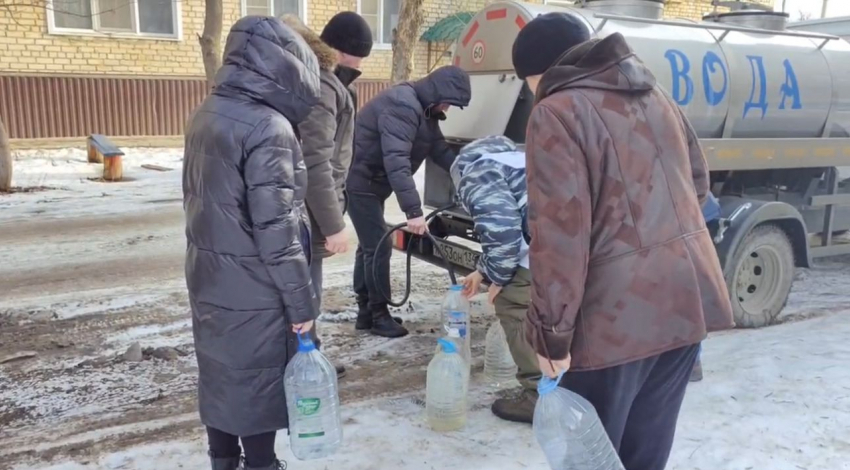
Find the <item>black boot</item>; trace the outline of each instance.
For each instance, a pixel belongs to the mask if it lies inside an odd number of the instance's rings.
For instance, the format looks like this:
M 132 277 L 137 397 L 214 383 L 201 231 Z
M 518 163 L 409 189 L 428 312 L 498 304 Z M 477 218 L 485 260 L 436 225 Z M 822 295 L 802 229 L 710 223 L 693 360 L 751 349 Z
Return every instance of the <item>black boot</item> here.
M 271 465 L 262 467 L 251 467 L 244 464 L 244 470 L 286 470 L 287 468 L 286 462 L 285 462 L 276 459 Z
M 355 325 L 355 329 L 359 331 L 371 330 L 373 325 L 373 315 L 367 304 L 362 304 L 358 302 L 358 312 Z M 403 319 L 399 317 L 393 317 L 396 323 L 403 325 Z
M 372 326 L 372 316 L 371 312 L 368 307 L 368 303 L 364 302 L 358 301 L 358 310 L 357 317 L 355 325 L 355 330 L 371 330 Z
M 210 451 L 209 453 L 212 470 L 238 470 L 240 467 L 240 457 L 220 458 L 215 457 Z
M 409 334 L 408 330 L 401 325 L 400 322 L 391 316 L 387 308 L 384 306 L 372 312 L 372 327 L 370 331 L 373 335 L 389 338 L 396 338 L 403 337 Z

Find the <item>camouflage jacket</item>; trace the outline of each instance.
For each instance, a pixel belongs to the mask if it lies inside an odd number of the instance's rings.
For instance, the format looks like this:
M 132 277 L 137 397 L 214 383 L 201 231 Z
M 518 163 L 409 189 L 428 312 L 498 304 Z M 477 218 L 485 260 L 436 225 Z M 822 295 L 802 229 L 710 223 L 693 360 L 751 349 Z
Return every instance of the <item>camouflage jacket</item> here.
M 700 208 L 709 193 L 708 167 L 694 131 L 678 107 L 658 89 L 654 76 L 633 53 L 619 33 L 589 42 L 572 49 L 544 74 L 536 94 L 538 101 L 530 116 L 526 143 L 532 283 L 532 304 L 527 317 L 527 335 L 536 352 L 557 360 L 571 353 L 573 370 L 592 370 L 616 366 L 700 342 L 709 331 L 733 327 L 731 307 L 724 278 Z
M 527 192 L 524 154 L 517 151 L 517 147 L 510 139 L 500 136 L 491 136 L 474 141 L 463 148 L 451 168 L 451 174 L 460 203 L 473 219 L 475 232 L 480 240 L 482 252 L 477 269 L 492 283 L 503 286 L 510 282 L 519 266 L 528 267 L 527 256 L 528 246 L 525 241 L 527 237 Z

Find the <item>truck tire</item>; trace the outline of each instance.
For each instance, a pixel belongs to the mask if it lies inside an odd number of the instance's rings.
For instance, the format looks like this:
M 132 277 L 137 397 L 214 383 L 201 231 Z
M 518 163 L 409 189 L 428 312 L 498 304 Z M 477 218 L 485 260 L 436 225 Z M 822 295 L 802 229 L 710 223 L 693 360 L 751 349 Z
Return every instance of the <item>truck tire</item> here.
M 795 267 L 793 249 L 791 243 L 785 233 L 779 228 L 773 225 L 763 225 L 755 228 L 747 235 L 736 250 L 732 260 L 732 267 L 726 279 L 736 325 L 741 328 L 757 328 L 774 324 L 786 304 L 794 277 Z

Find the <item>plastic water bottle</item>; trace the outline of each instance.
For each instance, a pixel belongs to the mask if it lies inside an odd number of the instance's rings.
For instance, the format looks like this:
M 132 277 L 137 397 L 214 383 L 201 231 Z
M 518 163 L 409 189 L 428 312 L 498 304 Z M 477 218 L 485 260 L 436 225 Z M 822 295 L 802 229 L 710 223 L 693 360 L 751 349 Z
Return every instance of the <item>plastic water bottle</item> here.
M 463 294 L 461 285 L 452 285 L 442 304 L 443 319 L 445 331 L 448 333 L 453 329 L 457 330 L 462 340 L 466 343 L 462 351 L 467 358 L 471 358 L 471 352 L 470 329 L 470 303 Z
M 442 337 L 438 342 L 440 350 L 430 362 L 427 370 L 426 387 L 426 414 L 428 423 L 433 430 L 440 432 L 446 432 L 460 429 L 465 426 L 467 418 L 467 396 L 469 381 L 469 367 L 458 352 L 455 343 Z
M 467 365 L 467 366 L 471 368 L 471 353 L 470 342 L 461 338 L 459 330 L 455 328 L 449 328 L 447 335 L 444 339 L 454 344 L 455 347 Z M 435 354 L 441 353 L 442 348 L 438 342 L 435 352 Z
M 491 384 L 497 387 L 501 387 L 511 382 L 515 379 L 517 372 L 517 366 L 514 361 L 509 348 L 504 330 L 499 321 L 497 321 L 492 324 L 487 333 L 485 343 L 484 378 Z
M 306 460 L 322 458 L 332 454 L 342 445 L 342 431 L 339 402 L 337 376 L 335 369 L 327 359 L 316 347 L 310 338 L 304 338 L 299 332 L 298 337 L 299 344 L 297 353 L 286 367 L 284 381 L 290 425 L 290 447 L 294 455 L 301 460 Z
M 625 470 L 593 406 L 582 397 L 558 386 L 561 378 L 555 379 L 544 377 L 538 383 L 539 397 L 535 408 L 533 420 L 533 430 L 536 438 L 543 451 L 552 470 Z

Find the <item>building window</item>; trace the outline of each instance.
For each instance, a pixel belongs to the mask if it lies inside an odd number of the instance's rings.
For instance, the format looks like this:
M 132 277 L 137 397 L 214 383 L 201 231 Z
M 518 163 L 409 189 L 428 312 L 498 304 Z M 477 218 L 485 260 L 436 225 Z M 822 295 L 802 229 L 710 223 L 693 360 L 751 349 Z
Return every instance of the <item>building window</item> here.
M 300 17 L 302 21 L 306 23 L 306 0 L 242 0 L 242 10 L 243 16 L 270 16 L 279 17 L 289 13 Z
M 372 31 L 373 41 L 377 44 L 391 45 L 394 31 L 398 23 L 399 12 L 400 8 L 400 0 L 357 0 L 358 12 L 367 22 L 370 26 Z
M 47 4 L 50 30 L 54 34 L 78 34 L 95 33 L 146 36 L 169 38 L 180 38 L 180 0 L 48 0 Z

